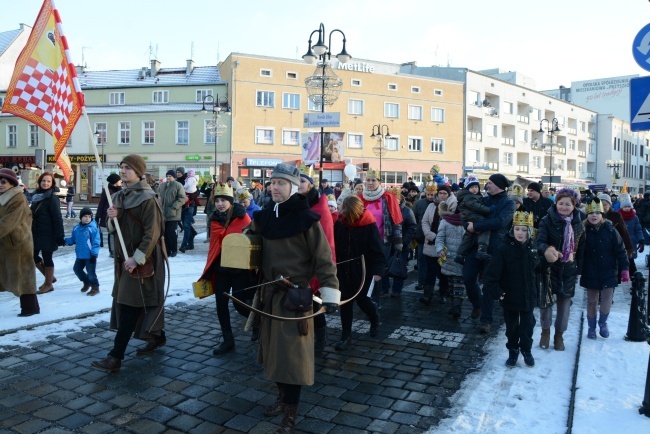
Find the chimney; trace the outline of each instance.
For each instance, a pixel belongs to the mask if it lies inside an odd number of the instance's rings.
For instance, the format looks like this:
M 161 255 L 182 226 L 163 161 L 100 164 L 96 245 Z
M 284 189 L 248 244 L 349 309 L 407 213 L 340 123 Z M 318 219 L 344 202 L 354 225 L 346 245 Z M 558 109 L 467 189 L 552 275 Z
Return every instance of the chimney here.
M 160 69 L 160 63 L 158 60 L 154 59 L 152 59 L 151 62 L 151 69 L 150 76 L 153 77 L 157 76 L 158 73 Z
M 186 74 L 187 76 L 191 75 L 194 68 L 194 61 L 190 59 L 188 60 L 187 61 Z

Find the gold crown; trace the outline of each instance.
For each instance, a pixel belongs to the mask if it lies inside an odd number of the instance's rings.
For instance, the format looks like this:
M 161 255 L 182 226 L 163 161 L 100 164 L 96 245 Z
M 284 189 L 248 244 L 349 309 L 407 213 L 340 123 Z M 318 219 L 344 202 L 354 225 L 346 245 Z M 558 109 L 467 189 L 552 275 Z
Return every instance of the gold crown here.
M 514 213 L 513 222 L 513 226 L 527 226 L 532 228 L 534 225 L 534 218 L 533 214 L 526 211 L 518 211 Z
M 518 184 L 514 184 L 510 193 L 510 196 L 517 196 L 523 198 L 524 194 L 524 190 L 522 186 Z
M 214 196 L 225 196 L 229 197 L 234 198 L 233 192 L 233 188 L 228 186 L 227 184 L 216 183 L 214 190 Z
M 298 167 L 300 174 L 301 174 L 309 176 L 311 178 L 313 178 L 313 166 L 307 166 L 304 162 Z
M 542 192 L 546 191 L 550 191 L 548 185 L 546 185 L 546 184 L 542 186 Z
M 366 179 L 370 179 L 369 178 L 381 180 L 380 174 L 379 171 L 369 168 L 367 172 L 366 173 Z
M 403 197 L 401 193 L 401 188 L 394 186 L 388 191 L 392 194 L 399 200 L 400 200 L 400 202 Z
M 585 212 L 587 215 L 593 213 L 599 213 L 604 214 L 604 211 L 602 203 L 599 199 L 595 198 L 585 204 Z
M 428 181 L 425 187 L 426 193 L 433 194 L 435 194 L 437 191 L 437 184 L 431 180 Z
M 430 171 L 433 175 L 437 175 L 439 173 L 440 169 L 438 165 L 436 164 L 435 164 L 431 167 Z
M 249 200 L 253 198 L 250 192 L 246 189 L 240 189 L 235 193 L 238 201 L 241 202 L 245 200 Z

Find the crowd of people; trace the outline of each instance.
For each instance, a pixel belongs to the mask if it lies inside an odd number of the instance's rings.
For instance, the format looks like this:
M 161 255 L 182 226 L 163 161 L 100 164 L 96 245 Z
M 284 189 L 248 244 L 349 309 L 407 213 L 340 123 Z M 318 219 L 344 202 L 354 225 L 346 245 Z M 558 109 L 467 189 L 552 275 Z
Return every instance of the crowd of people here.
M 383 186 L 379 173 L 370 169 L 364 179 L 330 186 L 326 178 L 317 185 L 309 168 L 278 163 L 267 182 L 244 186 L 233 178 L 200 185 L 195 172 L 181 167 L 169 171 L 161 184 L 148 177 L 146 163 L 139 155 L 128 155 L 120 162 L 120 171 L 107 177 L 110 200 L 104 191 L 95 214 L 85 206 L 79 213 L 80 221 L 65 238 L 59 200 L 54 191 L 54 175 L 42 172 L 35 192 L 28 197 L 14 171 L 0 168 L 0 246 L 9 252 L 0 263 L 0 291 L 9 291 L 20 297 L 21 317 L 40 313 L 37 296 L 55 290 L 53 252 L 62 246 L 75 245 L 76 258 L 73 270 L 83 285 L 81 291 L 91 296 L 100 292 L 95 267 L 105 230 L 114 268 L 110 328 L 116 330 L 113 347 L 105 357 L 91 365 L 106 372 L 119 372 L 131 337 L 146 341 L 136 352 L 144 356 L 167 344 L 164 325 L 164 261 L 194 248 L 194 219 L 203 193 L 209 246 L 205 267 L 198 280 L 208 282 L 213 287 L 221 338 L 212 353 L 218 357 L 236 349 L 229 307 L 230 293 L 252 305 L 254 311 L 235 303 L 236 310 L 248 318 L 247 327 L 259 345 L 258 357 L 269 380 L 276 384 L 278 399 L 264 411 L 267 416 L 284 415 L 279 432 L 293 432 L 302 386 L 314 384 L 314 353 L 324 349 L 328 340 L 326 314 L 338 305 L 343 332 L 333 348 L 344 352 L 352 346 L 353 300 L 367 317 L 371 338 L 379 334 L 382 295 L 399 299 L 405 278 L 388 274 L 387 266 L 398 258 L 402 264 L 414 259 L 423 309 L 435 302 L 449 306 L 448 313 L 455 321 L 462 316 L 462 304 L 467 298 L 479 333 L 492 332 L 494 302 L 500 301 L 506 326 L 507 367 L 515 367 L 520 353 L 526 366 L 534 366 L 533 333 L 537 308 L 542 330 L 538 347 L 548 350 L 553 326 L 553 349 L 562 352 L 572 303 L 578 283 L 587 290 L 587 338 L 609 337 L 608 322 L 614 288 L 634 275 L 634 259 L 650 239 L 650 192 L 633 202 L 630 194 L 599 193 L 562 188 L 556 191 L 536 182 L 517 187 L 501 173 L 492 174 L 482 189 L 478 178 L 471 175 L 456 184 L 443 183 L 432 168 L 432 178 L 419 187 L 410 180 L 399 188 Z M 263 258 L 258 268 L 233 268 L 222 265 L 225 236 L 241 233 L 259 243 Z M 44 284 L 36 288 L 35 269 L 44 274 Z M 360 257 L 364 257 L 365 275 L 361 274 Z

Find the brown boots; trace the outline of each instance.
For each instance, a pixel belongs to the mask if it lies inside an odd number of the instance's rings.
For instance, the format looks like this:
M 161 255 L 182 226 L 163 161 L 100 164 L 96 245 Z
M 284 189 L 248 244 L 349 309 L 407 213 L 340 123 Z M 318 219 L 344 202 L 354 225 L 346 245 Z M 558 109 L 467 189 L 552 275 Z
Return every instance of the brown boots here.
M 20 317 L 26 317 L 41 313 L 38 301 L 36 294 L 24 294 L 20 296 L 21 313 L 17 315 Z
M 554 346 L 556 351 L 563 351 L 565 350 L 565 346 L 563 340 L 563 332 L 560 332 L 556 331 L 554 337 Z
M 284 404 L 284 416 L 281 423 L 280 427 L 274 432 L 277 434 L 295 434 L 295 424 L 297 409 L 298 404 Z
M 539 342 L 539 346 L 544 349 L 548 349 L 549 348 L 550 340 L 550 329 L 546 329 L 542 329 L 541 337 Z
M 39 287 L 38 294 L 42 294 L 50 292 L 54 290 L 53 285 L 57 280 L 54 274 L 54 267 L 45 267 L 42 261 L 35 264 L 36 268 L 45 276 L 45 282 Z

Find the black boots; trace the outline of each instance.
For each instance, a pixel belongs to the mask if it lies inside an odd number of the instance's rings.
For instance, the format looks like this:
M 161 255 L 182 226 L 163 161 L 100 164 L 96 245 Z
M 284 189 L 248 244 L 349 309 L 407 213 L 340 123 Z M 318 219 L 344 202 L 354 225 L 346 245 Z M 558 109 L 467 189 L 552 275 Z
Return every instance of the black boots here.
M 121 360 L 109 355 L 107 357 L 101 360 L 92 362 L 91 365 L 96 368 L 100 370 L 104 371 L 108 373 L 118 372 L 121 367 Z
M 166 345 L 166 337 L 163 332 L 160 336 L 155 338 L 148 341 L 146 345 L 136 349 L 136 355 L 139 356 L 147 355 L 151 353 L 156 349 L 165 345 Z
M 533 356 L 532 355 L 531 350 L 521 350 L 521 353 L 524 359 L 525 364 L 530 367 L 532 367 L 535 365 L 535 361 Z
M 328 333 L 327 330 L 327 326 L 323 326 L 325 327 L 315 328 L 315 334 L 314 347 L 317 352 L 321 352 L 324 351 L 327 344 Z
M 235 348 L 235 342 L 234 337 L 232 331 L 223 331 L 223 341 L 218 347 L 213 350 L 213 354 L 216 355 L 224 354 L 234 350 Z
M 509 349 L 509 356 L 505 363 L 507 367 L 515 367 L 516 365 L 519 354 L 519 349 L 514 349 L 516 350 L 511 349 L 510 351 Z
M 24 294 L 20 296 L 21 313 L 17 315 L 20 317 L 26 317 L 41 313 L 38 301 L 36 294 Z

